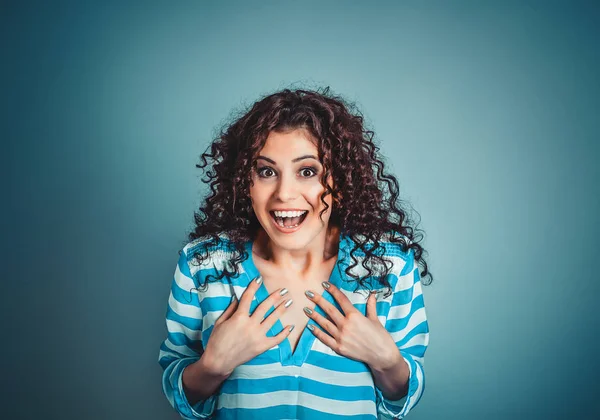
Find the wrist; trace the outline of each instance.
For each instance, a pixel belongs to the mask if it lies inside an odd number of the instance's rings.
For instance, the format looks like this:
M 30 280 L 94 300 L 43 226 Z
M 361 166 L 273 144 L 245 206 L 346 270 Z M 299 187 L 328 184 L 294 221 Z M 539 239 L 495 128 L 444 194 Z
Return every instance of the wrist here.
M 226 378 L 231 375 L 232 371 L 229 371 L 220 365 L 218 358 L 213 357 L 211 351 L 205 351 L 202 355 L 200 359 L 195 363 L 197 369 L 201 370 L 207 374 L 216 378 Z
M 398 348 L 394 346 L 394 351 L 386 353 L 378 354 L 374 354 L 375 359 L 368 363 L 369 367 L 373 370 L 379 372 L 385 372 L 394 369 L 400 363 L 404 363 L 403 358 Z

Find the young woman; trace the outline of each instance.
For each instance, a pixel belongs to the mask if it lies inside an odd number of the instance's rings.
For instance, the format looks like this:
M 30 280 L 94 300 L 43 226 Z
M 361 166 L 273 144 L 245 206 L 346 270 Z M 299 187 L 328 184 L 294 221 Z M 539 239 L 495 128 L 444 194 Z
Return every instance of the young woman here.
M 325 91 L 285 90 L 266 96 L 220 134 L 203 155 L 198 168 L 206 169 L 211 192 L 195 216 L 196 225 L 180 255 L 170 293 L 166 318 L 168 335 L 160 349 L 159 362 L 163 370 L 163 391 L 174 408 L 183 418 L 270 419 L 402 418 L 419 402 L 425 386 L 423 359 L 429 337 L 420 278 L 430 277 L 423 253 L 405 212 L 399 205 L 398 183 L 394 176 L 386 174 L 371 132 L 364 129 L 362 117 L 341 99 Z

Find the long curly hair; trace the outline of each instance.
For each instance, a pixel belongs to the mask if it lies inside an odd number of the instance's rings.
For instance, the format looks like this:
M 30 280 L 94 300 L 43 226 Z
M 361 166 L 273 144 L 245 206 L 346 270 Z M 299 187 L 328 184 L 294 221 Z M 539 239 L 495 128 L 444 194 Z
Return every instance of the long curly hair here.
M 385 172 L 385 165 L 373 140 L 374 132 L 365 128 L 363 115 L 353 105 L 327 88 L 314 90 L 282 90 L 264 97 L 231 124 L 227 124 L 201 156 L 201 162 L 195 166 L 203 170 L 202 181 L 208 183 L 210 191 L 204 203 L 194 215 L 195 227 L 188 235 L 189 242 L 203 237 L 206 246 L 194 248 L 193 260 L 200 265 L 209 258 L 211 252 L 225 247 L 233 255 L 217 276 L 211 276 L 216 280 L 239 275 L 238 264 L 248 258 L 244 244 L 255 238 L 261 226 L 253 211 L 250 197 L 251 175 L 256 166 L 256 159 L 271 131 L 286 132 L 296 129 L 305 129 L 316 139 L 319 159 L 324 168 L 320 181 L 325 190 L 320 197 L 327 211 L 329 207 L 323 198 L 332 193 L 333 207 L 329 222 L 339 227 L 342 235 L 350 237 L 356 246 L 350 252 L 351 262 L 345 272 L 364 288 L 367 277 L 374 277 L 379 283 L 388 288 L 386 296 L 392 291 L 386 277 L 392 265 L 384 256 L 383 240 L 399 244 L 403 252 L 413 249 L 415 261 L 423 268 L 419 271 L 424 285 L 429 285 L 433 279 L 424 257 L 425 251 L 419 243 L 423 239 L 422 231 L 413 226 L 410 216 L 399 197 L 399 187 L 396 177 Z M 362 257 L 363 276 L 353 274 L 352 269 L 358 265 L 358 256 Z M 325 182 L 331 174 L 333 181 L 333 188 Z

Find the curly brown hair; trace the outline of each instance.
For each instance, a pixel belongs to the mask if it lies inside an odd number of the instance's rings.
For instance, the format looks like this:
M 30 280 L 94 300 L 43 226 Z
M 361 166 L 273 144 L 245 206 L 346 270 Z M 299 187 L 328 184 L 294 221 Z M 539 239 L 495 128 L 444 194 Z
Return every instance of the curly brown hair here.
M 383 253 L 383 240 L 399 244 L 403 252 L 414 251 L 414 258 L 422 268 L 421 277 L 427 286 L 433 279 L 422 254 L 426 253 L 419 243 L 423 239 L 422 230 L 410 226 L 412 222 L 400 199 L 397 178 L 385 172 L 385 165 L 378 153 L 380 149 L 373 141 L 374 132 L 365 129 L 363 116 L 355 105 L 332 93 L 328 87 L 314 91 L 285 89 L 269 95 L 254 103 L 250 110 L 225 127 L 201 156 L 201 162 L 195 166 L 202 169 L 210 189 L 204 205 L 194 214 L 195 228 L 188 236 L 189 241 L 205 238 L 204 246 L 194 248 L 194 259 L 199 265 L 209 257 L 210 253 L 225 247 L 234 255 L 214 279 L 239 275 L 238 264 L 249 257 L 243 245 L 254 238 L 261 226 L 253 211 L 250 197 L 251 175 L 256 166 L 256 159 L 271 131 L 286 132 L 296 129 L 305 129 L 316 139 L 320 162 L 324 168 L 320 183 L 326 188 L 321 197 L 326 211 L 329 207 L 323 199 L 331 193 L 334 201 L 330 222 L 339 227 L 342 235 L 350 237 L 356 246 L 350 253 L 353 262 L 346 269 L 346 273 L 364 287 L 366 278 L 373 276 L 391 292 L 391 288 L 386 278 L 391 268 Z M 367 274 L 361 277 L 351 272 L 358 264 L 357 255 L 364 256 L 362 264 Z M 325 181 L 332 175 L 333 188 Z

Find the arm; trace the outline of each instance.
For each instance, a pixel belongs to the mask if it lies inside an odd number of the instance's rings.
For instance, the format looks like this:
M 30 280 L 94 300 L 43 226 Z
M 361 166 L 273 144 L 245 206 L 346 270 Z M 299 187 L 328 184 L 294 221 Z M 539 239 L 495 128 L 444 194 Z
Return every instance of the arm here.
M 185 395 L 190 405 L 194 405 L 198 403 L 206 400 L 216 392 L 229 375 L 225 375 L 219 374 L 213 370 L 212 365 L 205 358 L 206 353 L 204 353 L 199 360 L 185 367 L 182 376 L 182 383 Z
M 395 418 L 399 419 L 405 417 L 411 409 L 415 407 L 423 394 L 425 383 L 423 364 L 424 356 L 429 340 L 429 329 L 425 310 L 420 278 L 417 265 L 414 259 L 414 254 L 411 249 L 408 254 L 403 254 L 407 260 L 401 272 L 391 282 L 394 291 L 385 327 L 394 340 L 398 349 L 396 363 L 390 363 L 389 367 L 372 370 L 375 380 L 378 412 L 388 418 Z
M 389 400 L 399 400 L 408 394 L 408 383 L 410 375 L 410 369 L 409 365 L 397 349 L 392 359 L 386 361 L 386 365 L 379 367 L 369 366 L 374 377 L 375 384 L 381 391 L 383 396 Z
M 169 402 L 181 417 L 188 419 L 208 418 L 213 414 L 217 399 L 215 393 L 226 378 L 211 371 L 211 362 L 204 357 L 202 338 L 203 313 L 199 303 L 198 293 L 189 290 L 196 287 L 191 275 L 185 251 L 182 249 L 171 287 L 166 316 L 166 322 L 168 333 L 167 337 L 160 347 L 159 363 L 163 370 L 162 381 L 163 391 Z

